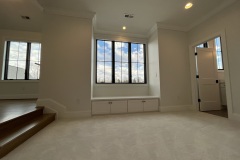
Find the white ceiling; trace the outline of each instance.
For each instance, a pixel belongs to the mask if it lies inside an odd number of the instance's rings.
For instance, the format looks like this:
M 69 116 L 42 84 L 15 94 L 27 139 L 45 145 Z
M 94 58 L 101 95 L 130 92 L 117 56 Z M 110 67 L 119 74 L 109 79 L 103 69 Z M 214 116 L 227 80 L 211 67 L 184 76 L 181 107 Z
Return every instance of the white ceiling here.
M 237 0 L 234 0 L 0 0 L 0 28 L 28 30 L 33 31 L 41 31 L 42 22 L 42 16 L 43 8 L 53 8 L 61 10 L 85 13 L 96 13 L 96 19 L 95 28 L 97 32 L 108 32 L 119 33 L 125 32 L 138 35 L 147 35 L 150 30 L 157 22 L 159 26 L 177 28 L 187 30 L 231 4 Z M 188 1 L 194 2 L 193 8 L 189 10 L 185 10 L 184 7 Z M 124 18 L 124 13 L 134 14 L 134 18 L 130 19 Z M 22 20 L 20 15 L 25 15 L 30 16 L 31 20 L 30 21 Z M 127 31 L 122 31 L 122 25 L 127 25 Z

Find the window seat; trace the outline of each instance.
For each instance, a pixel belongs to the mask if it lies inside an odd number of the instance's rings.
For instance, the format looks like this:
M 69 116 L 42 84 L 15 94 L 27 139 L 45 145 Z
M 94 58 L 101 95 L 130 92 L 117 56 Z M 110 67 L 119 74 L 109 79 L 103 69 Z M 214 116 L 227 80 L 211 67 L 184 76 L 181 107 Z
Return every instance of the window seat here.
M 107 114 L 120 114 L 127 113 L 144 112 L 159 111 L 159 97 L 157 96 L 122 96 L 124 97 L 118 96 L 120 97 L 92 97 L 91 102 L 92 100 L 92 108 L 91 106 L 92 111 L 92 115 Z
M 140 99 L 151 99 L 160 98 L 157 96 L 119 96 L 115 97 L 93 97 L 92 96 L 91 101 L 108 100 L 132 100 L 137 99 L 135 100 Z

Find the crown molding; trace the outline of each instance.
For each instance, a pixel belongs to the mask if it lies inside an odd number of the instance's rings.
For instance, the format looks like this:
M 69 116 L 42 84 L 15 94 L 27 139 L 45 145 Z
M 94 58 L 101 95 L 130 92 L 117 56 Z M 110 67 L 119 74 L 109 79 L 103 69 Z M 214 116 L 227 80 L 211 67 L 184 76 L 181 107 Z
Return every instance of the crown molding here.
M 224 3 L 219 6 L 218 7 L 214 9 L 209 13 L 205 16 L 201 18 L 200 18 L 192 24 L 188 26 L 187 31 L 189 31 L 195 27 L 199 25 L 205 21 L 209 19 L 218 13 L 222 11 L 226 8 L 228 7 L 237 1 L 238 0 L 227 0 L 229 1 L 224 1 Z
M 123 32 L 125 33 L 121 32 L 117 32 L 111 31 L 100 30 L 96 28 L 96 25 L 94 28 L 94 34 L 98 34 L 113 35 L 117 36 L 130 37 L 137 38 L 141 38 L 145 39 L 149 37 L 148 36 L 143 34 L 138 34 Z
M 222 11 L 227 7 L 231 5 L 237 1 L 238 0 L 229 0 L 227 1 L 223 1 L 225 2 L 221 4 L 221 5 L 214 9 L 209 13 L 205 16 L 198 19 L 193 23 L 189 25 L 185 26 L 178 26 L 170 25 L 159 22 L 157 22 L 157 24 L 158 28 L 165 29 L 173 30 L 178 31 L 188 32 L 189 31 L 195 27 L 199 25 L 205 21 L 209 19 L 218 13 Z
M 151 37 L 154 32 L 158 30 L 158 26 L 157 23 L 153 25 L 153 26 L 149 31 L 147 35 L 148 35 L 148 38 Z
M 37 1 L 39 0 L 34 0 L 29 2 L 33 4 L 36 6 L 38 7 L 36 8 L 39 8 L 42 12 L 44 10 L 43 6 Z
M 179 26 L 169 25 L 158 22 L 157 24 L 157 28 L 165 29 L 178 31 L 187 32 L 188 30 L 188 28 L 187 27 Z
M 65 16 L 80 18 L 89 19 L 93 20 L 92 19 L 94 18 L 95 14 L 94 12 L 84 11 L 72 11 L 60 9 L 54 8 L 45 7 L 44 10 L 45 13 L 50 14 Z

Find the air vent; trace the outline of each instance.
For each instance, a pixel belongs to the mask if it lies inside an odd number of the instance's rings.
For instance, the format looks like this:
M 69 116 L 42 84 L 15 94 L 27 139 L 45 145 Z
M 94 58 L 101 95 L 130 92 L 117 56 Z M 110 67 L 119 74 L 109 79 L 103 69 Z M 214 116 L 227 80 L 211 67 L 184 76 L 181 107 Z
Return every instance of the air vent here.
M 28 16 L 21 16 L 22 19 L 26 20 L 30 20 L 30 17 Z
M 134 18 L 134 14 L 130 14 L 126 13 L 124 15 L 125 18 Z

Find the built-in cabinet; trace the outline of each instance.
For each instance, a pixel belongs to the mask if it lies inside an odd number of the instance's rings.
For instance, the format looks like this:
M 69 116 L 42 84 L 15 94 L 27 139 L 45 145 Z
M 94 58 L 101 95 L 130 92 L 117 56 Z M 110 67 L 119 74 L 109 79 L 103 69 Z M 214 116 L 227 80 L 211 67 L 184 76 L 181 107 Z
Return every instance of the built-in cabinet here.
M 150 100 L 128 100 L 128 112 L 143 112 L 154 111 L 158 111 L 158 99 L 152 99 Z
M 158 111 L 159 109 L 159 103 L 157 98 L 153 99 L 133 99 L 115 100 L 96 100 L 92 101 L 92 115 L 109 114 L 115 114 L 128 113 L 143 112 Z
M 220 88 L 221 101 L 221 105 L 223 106 L 227 106 L 226 90 L 225 83 L 226 82 L 221 82 L 219 86 Z

